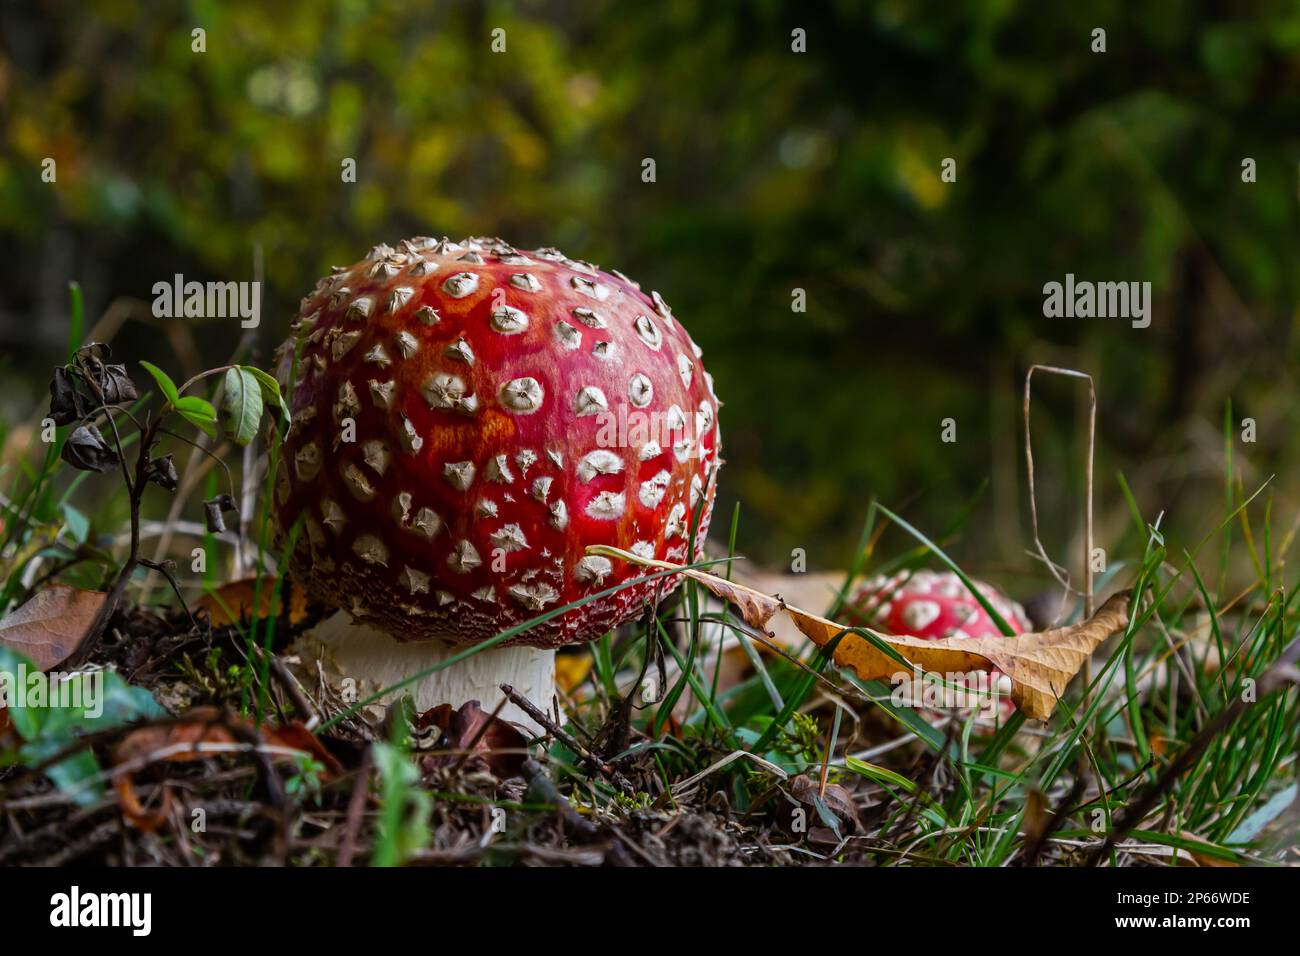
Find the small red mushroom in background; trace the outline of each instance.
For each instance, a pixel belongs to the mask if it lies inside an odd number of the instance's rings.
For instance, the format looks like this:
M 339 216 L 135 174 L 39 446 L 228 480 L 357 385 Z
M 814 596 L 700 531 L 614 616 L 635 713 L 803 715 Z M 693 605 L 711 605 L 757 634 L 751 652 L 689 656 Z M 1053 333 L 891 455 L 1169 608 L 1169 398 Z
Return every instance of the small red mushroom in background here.
M 461 650 L 543 613 L 647 573 L 641 568 L 585 554 L 587 546 L 602 543 L 673 563 L 699 558 L 709 525 L 720 449 L 716 396 L 697 347 L 659 294 L 553 249 L 519 251 L 497 239 L 416 239 L 375 247 L 366 258 L 323 279 L 303 302 L 293 335 L 277 355 L 282 384 L 291 386 L 292 423 L 275 480 L 275 511 L 282 536 L 302 522 L 290 570 L 312 598 L 343 610 L 314 630 L 314 640 L 342 673 L 365 683 L 358 698 L 404 679 Z M 631 587 L 564 613 L 401 691 L 413 693 L 418 710 L 477 699 L 489 711 L 501 700 L 500 682 L 511 684 L 544 711 L 552 709 L 555 647 L 592 640 L 633 617 L 679 582 L 667 579 Z M 692 513 L 701 508 L 695 555 L 687 555 Z M 506 717 L 525 721 L 523 713 L 508 705 Z
M 1000 637 L 1004 634 L 956 573 L 921 570 L 909 575 L 903 571 L 890 577 L 880 576 L 869 579 L 857 588 L 852 597 L 852 609 L 862 624 L 890 635 L 908 635 L 924 639 Z M 986 582 L 974 581 L 974 585 L 1016 634 L 1032 631 L 1033 627 L 1022 606 Z M 992 688 L 997 691 L 1002 717 L 1015 709 L 1009 697 L 1010 679 L 996 670 L 990 673 Z

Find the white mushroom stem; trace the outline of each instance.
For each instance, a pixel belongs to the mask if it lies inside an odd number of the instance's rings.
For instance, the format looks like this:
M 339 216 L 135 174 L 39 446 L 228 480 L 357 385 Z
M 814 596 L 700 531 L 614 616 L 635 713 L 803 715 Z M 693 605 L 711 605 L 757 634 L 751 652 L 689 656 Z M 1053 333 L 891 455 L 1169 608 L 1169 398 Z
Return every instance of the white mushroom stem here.
M 484 711 L 492 712 L 504 698 L 499 685 L 507 683 L 544 713 L 553 714 L 555 687 L 555 650 L 521 646 L 496 646 L 477 653 L 385 696 L 382 701 L 385 705 L 405 694 L 412 695 L 418 713 L 448 702 L 456 709 L 469 700 L 477 700 Z M 354 622 L 348 613 L 340 610 L 312 629 L 299 650 L 325 661 L 327 673 L 335 670 L 338 680 L 355 679 L 356 700 L 360 700 L 438 664 L 465 650 L 465 646 L 449 646 L 437 641 L 399 642 L 381 630 Z M 543 730 L 519 707 L 508 700 L 498 714 L 503 719 L 520 724 L 528 732 L 539 733 Z

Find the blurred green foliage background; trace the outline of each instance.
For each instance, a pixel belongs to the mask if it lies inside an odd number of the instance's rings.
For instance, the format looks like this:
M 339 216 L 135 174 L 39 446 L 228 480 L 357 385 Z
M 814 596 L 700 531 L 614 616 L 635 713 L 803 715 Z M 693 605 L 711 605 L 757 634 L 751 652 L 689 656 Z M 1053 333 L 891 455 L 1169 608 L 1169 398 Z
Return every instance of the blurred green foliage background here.
M 1300 153 L 1300 8 L 1294 4 L 1193 2 L 818 2 L 372 2 L 368 0 L 79 4 L 49 0 L 0 9 L 0 330 L 5 420 L 31 423 L 67 337 L 67 281 L 80 280 L 92 319 L 108 311 L 126 320 L 113 339 L 118 360 L 150 359 L 180 374 L 223 361 L 239 333 L 232 323 L 162 330 L 148 315 L 152 284 L 182 272 L 187 279 L 252 279 L 258 254 L 266 284 L 257 352 L 264 361 L 284 333 L 299 298 L 332 263 L 354 262 L 373 244 L 419 234 L 496 234 L 523 248 L 552 244 L 660 289 L 699 342 L 721 398 L 725 456 L 718 526 L 725 535 L 732 503 L 741 502 L 740 551 L 778 566 L 803 547 L 813 568 L 846 564 L 872 494 L 938 535 L 988 479 L 955 552 L 976 567 L 1029 566 L 1019 399 L 1026 367 L 1037 360 L 1092 371 L 1099 387 L 1098 539 L 1109 546 L 1131 524 L 1114 477 L 1124 471 L 1149 514 L 1205 531 L 1222 511 L 1223 409 L 1258 421 L 1258 442 L 1235 449 L 1247 486 L 1277 472 L 1275 512 L 1291 527 L 1297 507 L 1297 163 Z M 1077 536 L 1082 453 L 1079 388 L 1043 380 L 1034 410 L 1044 542 L 1060 556 Z M 1044 319 L 1041 287 L 1070 271 L 1081 279 L 1152 281 L 1155 320 L 1143 331 L 1117 319 Z M 957 443 L 939 440 L 945 417 L 957 420 Z M 340 163 L 355 158 L 357 183 L 341 183 Z M 57 160 L 57 183 L 41 182 L 44 158 Z M 956 159 L 957 182 L 940 182 L 944 158 Z M 792 30 L 806 30 L 807 53 L 792 52 Z M 1242 182 L 1243 158 L 1256 160 L 1257 182 Z M 1091 52 L 1095 27 L 1106 29 L 1106 53 Z M 206 53 L 192 52 L 193 28 L 206 30 Z M 806 290 L 807 311 L 791 311 L 793 289 Z M 656 160 L 657 182 L 642 182 L 644 158 Z M 505 29 L 506 52 L 491 52 L 493 29 Z

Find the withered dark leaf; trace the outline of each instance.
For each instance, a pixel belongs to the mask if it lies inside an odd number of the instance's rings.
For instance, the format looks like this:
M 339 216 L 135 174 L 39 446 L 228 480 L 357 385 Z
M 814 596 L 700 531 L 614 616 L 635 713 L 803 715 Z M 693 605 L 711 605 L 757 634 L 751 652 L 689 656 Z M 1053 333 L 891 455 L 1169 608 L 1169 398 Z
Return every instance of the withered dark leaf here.
M 49 385 L 50 397 L 49 415 L 56 425 L 65 426 L 81 420 L 88 414 L 93 406 L 91 402 L 77 390 L 75 379 L 65 367 L 56 368 Z
M 105 343 L 91 342 L 74 352 L 74 364 L 89 386 L 91 391 L 102 398 L 102 404 L 117 404 L 138 398 L 138 390 L 126 371 L 125 366 L 120 364 L 107 364 L 105 360 L 111 355 L 111 349 Z
M 215 534 L 219 534 L 227 531 L 218 499 L 204 500 L 204 507 L 206 526 L 208 531 Z
M 103 365 L 103 378 L 100 383 L 106 404 L 116 404 L 135 400 L 138 396 L 138 391 L 133 381 L 127 373 L 124 364 Z
M 234 513 L 238 518 L 238 508 L 234 498 L 228 493 L 224 493 L 204 502 L 205 514 L 208 530 L 214 533 L 220 533 L 226 531 L 226 526 L 222 512 Z
M 171 454 L 149 461 L 146 467 L 145 479 L 153 482 L 169 491 L 173 491 L 177 488 L 179 480 L 178 474 L 173 461 Z
M 65 441 L 61 453 L 62 459 L 74 467 L 84 471 L 104 472 L 117 466 L 120 460 L 118 455 L 105 441 L 102 435 L 93 423 L 87 423 L 76 428 Z

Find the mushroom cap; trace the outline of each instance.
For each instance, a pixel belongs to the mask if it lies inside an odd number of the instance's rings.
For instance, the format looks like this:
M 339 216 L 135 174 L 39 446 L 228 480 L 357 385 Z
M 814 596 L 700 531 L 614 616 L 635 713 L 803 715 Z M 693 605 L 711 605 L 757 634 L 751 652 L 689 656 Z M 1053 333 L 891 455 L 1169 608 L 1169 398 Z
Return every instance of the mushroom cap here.
M 914 636 L 925 639 L 998 637 L 1003 634 L 985 610 L 955 573 L 920 570 L 909 576 L 902 572 L 891 577 L 877 576 L 863 583 L 853 594 L 852 604 L 864 623 L 889 634 Z M 1022 606 L 985 582 L 973 581 L 976 587 L 1017 634 L 1032 630 L 1032 626 Z
M 419 238 L 373 248 L 366 259 L 323 278 L 302 304 L 293 335 L 276 354 L 282 385 L 292 376 L 291 425 L 275 480 L 275 516 L 282 534 L 302 520 L 290 570 L 314 600 L 336 606 L 400 639 L 476 643 L 535 616 L 646 573 L 636 566 L 584 554 L 588 545 L 605 544 L 677 563 L 702 555 L 721 458 L 716 396 L 694 343 L 658 293 L 552 249 L 519 251 L 497 239 L 438 240 Z M 669 578 L 624 589 L 535 626 L 507 643 L 548 647 L 588 641 L 629 619 L 680 582 Z M 694 556 L 687 555 L 692 513 L 702 506 Z

